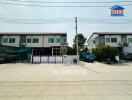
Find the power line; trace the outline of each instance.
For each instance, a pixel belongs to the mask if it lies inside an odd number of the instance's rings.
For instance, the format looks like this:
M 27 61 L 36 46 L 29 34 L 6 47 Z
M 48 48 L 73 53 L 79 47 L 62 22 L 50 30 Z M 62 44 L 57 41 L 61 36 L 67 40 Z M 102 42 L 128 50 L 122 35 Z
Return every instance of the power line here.
M 65 23 L 73 23 L 74 21 L 74 19 L 70 18 L 58 18 L 54 19 L 56 18 L 52 19 L 12 19 L 4 18 L 0 18 L 0 20 L 2 23 L 15 24 L 50 24 Z M 116 24 L 127 24 L 132 23 L 132 19 L 101 19 L 87 18 L 79 18 L 78 21 L 80 23 L 101 23 Z
M 4 2 L 0 2 L 1 4 L 14 5 L 21 6 L 19 5 L 27 6 L 40 7 L 59 7 L 57 8 L 62 7 L 77 7 L 75 8 L 80 7 L 112 7 L 110 6 L 49 6 L 39 5 L 33 4 L 35 5 L 31 4 L 33 5 L 22 4 L 10 3 Z
M 13 19 L 14 18 L 10 19 L 12 18 L 1 17 L 0 20 L 57 20 L 55 21 L 62 20 L 72 20 L 73 21 L 75 19 L 71 18 L 47 18 L 33 19 L 25 18 Z M 88 18 L 82 17 L 78 18 L 80 20 L 132 20 L 132 19 L 104 19 L 94 18 L 86 17 Z
M 4 18 L 0 18 L 0 20 L 5 21 L 11 22 L 16 21 L 18 22 L 25 21 L 23 22 L 27 21 L 32 22 L 30 21 L 35 21 L 48 22 L 67 22 L 72 21 L 73 23 L 73 19 L 71 18 L 58 18 L 54 19 L 56 18 L 52 19 L 14 19 Z M 132 21 L 132 19 L 103 19 L 89 18 L 81 18 L 81 17 L 77 20 L 80 21 Z
M 32 4 L 28 5 L 30 4 L 20 4 L 14 3 L 4 2 L 0 2 L 1 4 L 12 5 L 21 6 L 25 6 L 38 7 L 49 7 L 58 8 L 62 7 L 65 8 L 72 7 L 77 8 L 81 7 L 81 8 L 94 7 L 112 7 L 110 6 L 96 6 L 98 5 L 92 6 L 80 6 L 82 5 L 78 6 L 72 6 L 74 5 L 68 6 L 70 5 L 66 6 L 68 5 L 64 6 L 48 6 L 42 5 Z M 126 4 L 124 5 L 119 5 L 122 6 L 131 6 L 132 4 Z
M 121 1 L 109 2 L 55 2 L 43 1 L 45 2 L 41 1 L 32 1 L 34 0 L 30 1 L 32 0 L 28 1 L 24 1 L 12 0 L 6 0 L 9 1 L 13 1 L 20 2 L 24 2 L 37 3 L 57 3 L 55 4 L 59 3 L 63 4 L 61 3 L 73 3 L 71 4 L 76 3 L 78 4 L 79 3 L 127 3 L 132 2 L 132 1 Z
M 66 23 L 72 23 L 74 22 L 50 22 L 52 23 L 46 22 L 3 22 L 1 23 L 12 24 L 60 24 L 58 23 L 62 24 L 63 23 L 63 24 Z M 94 24 L 132 24 L 132 22 L 98 22 L 94 21 L 91 21 L 87 22 L 78 22 L 81 23 Z

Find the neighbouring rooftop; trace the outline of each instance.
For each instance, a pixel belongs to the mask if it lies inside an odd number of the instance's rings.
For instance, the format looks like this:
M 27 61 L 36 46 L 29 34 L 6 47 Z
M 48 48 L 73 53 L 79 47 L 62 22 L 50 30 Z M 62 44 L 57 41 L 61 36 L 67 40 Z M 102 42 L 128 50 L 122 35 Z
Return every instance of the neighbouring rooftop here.
M 68 33 L 63 33 L 59 32 L 61 33 L 57 32 L 0 32 L 1 35 L 11 35 L 9 34 L 14 35 L 66 35 Z

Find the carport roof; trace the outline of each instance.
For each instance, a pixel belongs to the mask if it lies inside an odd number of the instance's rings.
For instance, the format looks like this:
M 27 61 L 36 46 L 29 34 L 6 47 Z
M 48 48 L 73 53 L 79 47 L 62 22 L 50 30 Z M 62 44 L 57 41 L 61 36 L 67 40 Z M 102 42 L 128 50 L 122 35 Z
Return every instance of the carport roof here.
M 103 35 L 130 35 L 128 34 L 132 35 L 132 32 L 95 32 L 92 34 Z
M 89 42 L 89 41 L 93 36 L 94 35 L 132 35 L 132 32 L 94 32 L 90 37 L 87 42 Z

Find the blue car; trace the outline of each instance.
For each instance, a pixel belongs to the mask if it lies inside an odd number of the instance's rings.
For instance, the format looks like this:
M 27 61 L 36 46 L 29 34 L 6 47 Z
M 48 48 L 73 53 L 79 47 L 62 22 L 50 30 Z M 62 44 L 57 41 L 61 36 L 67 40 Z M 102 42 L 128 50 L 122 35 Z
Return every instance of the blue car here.
M 81 61 L 90 62 L 94 62 L 96 60 L 96 56 L 94 54 L 86 53 L 81 53 L 80 55 L 80 59 Z

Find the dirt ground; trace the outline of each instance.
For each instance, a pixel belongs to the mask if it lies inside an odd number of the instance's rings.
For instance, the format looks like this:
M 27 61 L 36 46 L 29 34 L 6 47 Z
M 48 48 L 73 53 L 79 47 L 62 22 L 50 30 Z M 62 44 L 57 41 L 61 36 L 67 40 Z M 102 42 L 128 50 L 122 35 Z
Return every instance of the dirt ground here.
M 112 65 L 103 64 L 98 62 L 94 63 L 87 63 L 81 62 L 81 65 L 78 66 L 74 65 L 51 64 L 4 64 L 0 65 L 0 100 L 131 100 L 132 98 L 132 62 Z

